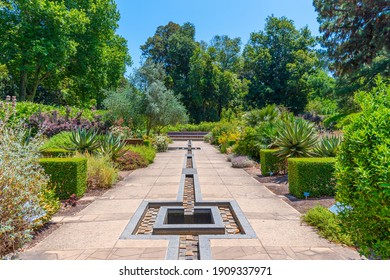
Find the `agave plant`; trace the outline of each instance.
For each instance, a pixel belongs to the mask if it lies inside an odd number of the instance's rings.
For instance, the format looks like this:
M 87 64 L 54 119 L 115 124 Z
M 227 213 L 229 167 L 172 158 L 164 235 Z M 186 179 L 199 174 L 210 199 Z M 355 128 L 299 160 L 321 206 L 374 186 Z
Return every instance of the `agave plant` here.
M 100 152 L 101 154 L 109 156 L 110 158 L 114 160 L 120 157 L 125 154 L 126 150 L 127 149 L 124 149 L 126 141 L 122 140 L 120 136 L 115 136 L 114 134 L 110 133 L 109 134 L 103 137 L 100 144 Z
M 333 135 L 329 136 L 328 135 L 323 137 L 322 137 L 320 142 L 318 143 L 314 149 L 314 152 L 316 156 L 321 157 L 335 157 L 336 155 L 337 149 L 340 145 L 342 141 L 342 137 Z
M 289 118 L 283 122 L 279 125 L 276 139 L 273 144 L 280 149 L 274 154 L 285 159 L 292 157 L 310 157 L 314 156 L 313 149 L 317 142 L 317 136 L 316 131 L 313 124 L 301 119 L 294 118 L 294 119 Z
M 72 150 L 76 150 L 82 153 L 88 152 L 90 153 L 97 149 L 100 145 L 97 132 L 93 130 L 89 130 L 82 128 L 83 129 L 78 128 L 77 130 L 72 131 L 70 138 L 71 141 L 74 146 L 73 148 L 67 148 L 65 149 Z

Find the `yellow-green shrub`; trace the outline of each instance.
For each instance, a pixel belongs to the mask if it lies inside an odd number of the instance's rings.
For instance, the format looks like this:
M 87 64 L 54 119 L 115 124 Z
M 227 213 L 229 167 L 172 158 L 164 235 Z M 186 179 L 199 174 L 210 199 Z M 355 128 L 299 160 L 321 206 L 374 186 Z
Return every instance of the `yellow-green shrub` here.
M 87 162 L 87 182 L 88 188 L 110 188 L 117 181 L 118 177 L 118 171 L 115 166 L 115 165 L 110 159 L 110 157 L 106 156 L 98 156 L 86 154 Z

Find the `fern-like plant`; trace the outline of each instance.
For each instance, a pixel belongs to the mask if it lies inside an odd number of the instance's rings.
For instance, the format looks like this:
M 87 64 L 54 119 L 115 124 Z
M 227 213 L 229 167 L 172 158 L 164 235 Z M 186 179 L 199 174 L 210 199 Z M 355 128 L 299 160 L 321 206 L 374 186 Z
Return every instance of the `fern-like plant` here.
M 329 136 L 328 135 L 323 137 L 322 137 L 320 141 L 316 146 L 314 150 L 315 155 L 319 157 L 335 157 L 337 152 L 337 150 L 340 145 L 342 141 L 342 137 L 333 135 Z
M 276 139 L 272 145 L 278 147 L 278 151 L 274 154 L 285 159 L 292 157 L 310 157 L 314 156 L 313 149 L 317 142 L 317 136 L 314 124 L 308 122 L 303 119 L 297 118 L 288 118 L 278 126 L 278 131 Z
M 66 149 L 71 150 L 76 150 L 82 153 L 88 152 L 89 153 L 93 152 L 95 150 L 100 147 L 100 142 L 98 138 L 98 134 L 96 131 L 92 130 L 88 130 L 83 128 L 84 129 L 77 129 L 73 131 L 70 137 L 70 139 L 74 147 L 68 148 L 70 147 L 65 147 Z

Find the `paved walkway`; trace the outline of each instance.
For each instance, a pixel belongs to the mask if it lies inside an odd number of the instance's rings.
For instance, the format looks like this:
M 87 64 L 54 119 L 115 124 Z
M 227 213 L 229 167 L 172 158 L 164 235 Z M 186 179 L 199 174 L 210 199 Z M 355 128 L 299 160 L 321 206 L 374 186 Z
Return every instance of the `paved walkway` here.
M 59 228 L 33 248 L 21 254 L 20 259 L 104 259 L 147 260 L 165 259 L 168 247 L 169 240 L 120 240 L 119 237 L 138 207 L 144 199 L 160 201 L 176 199 L 178 192 L 185 151 L 181 149 L 158 154 L 153 164 L 146 168 L 135 171 L 80 212 L 71 217 L 56 217 L 53 221 L 62 224 Z M 194 151 L 195 158 L 203 200 L 236 200 L 257 235 L 256 239 L 215 239 L 209 240 L 213 259 L 355 259 L 361 259 L 355 250 L 333 244 L 318 236 L 312 228 L 301 223 L 300 213 L 279 198 L 241 169 L 232 168 L 225 155 L 221 154 L 211 145 L 201 142 L 193 142 L 193 146 L 202 148 Z M 186 146 L 188 142 L 175 142 L 171 146 Z

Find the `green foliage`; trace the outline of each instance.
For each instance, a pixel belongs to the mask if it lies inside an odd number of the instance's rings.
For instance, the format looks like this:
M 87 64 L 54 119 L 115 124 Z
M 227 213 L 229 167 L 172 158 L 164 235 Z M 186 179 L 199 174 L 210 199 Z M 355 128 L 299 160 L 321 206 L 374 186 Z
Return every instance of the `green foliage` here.
M 103 135 L 100 140 L 100 144 L 99 151 L 102 155 L 106 156 L 114 160 L 119 157 L 125 153 L 124 147 L 126 143 L 126 142 L 122 140 L 120 136 L 118 137 L 112 134 L 112 133 L 108 133 L 110 134 Z
M 158 133 L 165 126 L 171 124 L 181 123 L 185 123 L 188 121 L 188 117 L 186 113 L 186 109 L 176 97 L 172 91 L 166 89 L 163 83 L 159 81 L 150 84 L 145 93 L 145 112 L 146 120 L 147 136 L 152 129 L 156 129 Z
M 42 145 L 41 150 L 51 149 L 54 148 L 54 149 L 59 148 L 72 147 L 73 145 L 71 138 L 72 133 L 70 132 L 64 131 L 60 133 L 53 136 L 46 140 L 44 144 Z
M 169 125 L 165 127 L 165 128 L 160 131 L 164 133 L 171 132 L 190 131 L 196 131 L 207 132 L 212 130 L 217 123 L 215 122 L 201 122 L 198 124 L 185 124 Z
M 64 157 L 72 157 L 75 153 L 75 151 L 71 151 L 66 149 L 60 148 L 49 148 L 47 149 L 41 150 L 41 153 L 43 157 Z
M 112 119 L 116 122 L 119 121 L 125 125 L 135 129 L 141 128 L 144 124 L 144 109 L 143 96 L 141 92 L 132 87 L 129 86 L 115 91 L 109 91 L 106 93 L 107 97 L 103 102 L 104 107 L 109 111 L 108 117 Z
M 147 139 L 143 139 L 145 140 L 143 142 L 144 146 L 149 147 L 153 146 L 152 145 L 152 144 L 151 140 Z
M 313 114 L 320 115 L 332 115 L 337 113 L 338 111 L 338 105 L 336 100 L 330 99 L 318 98 L 314 98 L 316 99 L 309 100 L 305 108 L 305 111 Z
M 288 177 L 290 193 L 299 198 L 304 198 L 304 192 L 310 192 L 310 197 L 331 196 L 335 195 L 335 184 L 336 184 L 334 175 L 335 167 L 335 158 L 288 158 Z
M 323 123 L 326 129 L 327 128 L 336 128 L 337 123 L 341 122 L 345 117 L 346 119 L 347 115 L 345 114 L 338 114 L 331 116 L 325 119 L 324 119 Z
M 262 109 L 258 109 L 252 110 L 247 113 L 243 116 L 245 122 L 247 126 L 251 126 L 253 127 L 258 125 L 263 122 L 273 122 L 278 118 L 280 114 L 280 111 L 275 104 L 272 105 L 268 105 Z
M 70 137 L 71 142 L 72 140 L 73 147 L 69 147 L 66 149 L 72 150 L 76 150 L 82 153 L 88 152 L 89 153 L 93 152 L 95 150 L 100 147 L 100 143 L 97 132 L 90 130 L 82 129 L 78 129 L 73 131 Z
M 382 68 L 376 69 L 375 74 L 381 73 L 385 72 L 389 62 L 388 36 L 389 34 L 387 28 L 389 24 L 388 11 L 388 2 L 384 0 L 344 1 L 322 0 L 314 0 L 313 4 L 318 14 L 317 18 L 320 24 L 320 30 L 322 33 L 322 38 L 321 42 L 323 46 L 327 51 L 328 55 L 332 62 L 337 74 L 342 74 L 356 71 L 365 65 L 371 65 L 376 58 L 381 55 L 386 56 L 387 63 L 384 63 Z
M 280 18 L 271 16 L 266 19 L 264 31 L 251 33 L 249 41 L 245 47 L 243 52 L 244 66 L 244 77 L 250 81 L 249 87 L 249 91 L 245 98 L 249 105 L 255 107 L 263 107 L 268 104 L 275 104 L 284 106 L 294 113 L 299 113 L 303 111 L 307 103 L 307 95 L 311 90 L 309 81 L 309 77 L 317 71 L 316 67 L 318 62 L 318 58 L 314 49 L 315 41 L 307 27 L 297 31 L 293 21 L 284 17 Z
M 135 152 L 139 154 L 147 160 L 149 164 L 153 163 L 156 155 L 156 149 L 150 146 L 144 146 L 139 145 L 135 146 L 128 146 L 129 150 Z
M 221 137 L 225 137 L 231 133 L 232 133 L 237 130 L 237 124 L 235 123 L 222 121 L 218 123 L 217 122 L 212 131 L 213 138 L 214 140 L 212 144 L 220 144 L 221 140 L 220 139 Z
M 54 106 L 31 102 L 23 101 L 21 102 L 17 102 L 16 107 L 16 119 L 28 120 L 31 116 L 35 114 L 40 112 L 47 113 L 55 111 L 58 113 L 58 116 L 66 116 L 69 110 L 69 117 L 72 118 L 76 117 L 79 112 L 82 112 L 82 117 L 87 119 L 90 121 L 94 121 L 94 116 L 98 115 L 102 117 L 107 113 L 107 111 L 101 110 L 92 110 L 88 108 L 81 108 L 70 106 Z
M 55 188 L 53 188 L 48 187 L 42 189 L 38 196 L 39 200 L 39 203 L 45 213 L 45 215 L 44 216 L 40 218 L 40 223 L 44 224 L 50 221 L 53 215 L 57 213 L 61 206 L 60 200 L 56 194 Z M 37 230 L 37 227 L 33 228 Z
M 285 173 L 286 169 L 286 166 L 285 161 L 281 160 L 281 158 L 276 156 L 275 153 L 278 150 L 272 149 L 261 149 L 260 152 L 261 174 L 264 176 L 270 176 L 277 175 L 281 173 Z
M 32 230 L 42 225 L 43 222 L 49 220 L 55 211 L 55 202 L 45 195 L 49 193 L 47 189 L 48 179 L 38 162 L 40 155 L 39 148 L 42 144 L 42 139 L 38 135 L 31 137 L 27 143 L 24 139 L 27 131 L 23 123 L 11 126 L 8 122 L 10 114 L 11 116 L 15 108 L 15 104 L 10 102 L 0 102 L 0 107 L 3 114 L 0 118 L 0 258 L 13 250 L 18 248 L 31 239 Z M 48 211 L 50 204 L 53 211 Z
M 316 228 L 321 236 L 333 242 L 344 244 L 348 246 L 353 246 L 353 242 L 351 241 L 351 237 L 347 234 L 343 233 L 340 225 L 340 221 L 336 215 L 331 212 L 326 208 L 320 205 L 318 205 L 313 208 L 309 210 L 302 216 L 302 220 L 308 224 Z
M 246 127 L 244 128 L 240 138 L 236 145 L 234 147 L 234 152 L 243 155 L 247 155 L 256 160 L 260 160 L 260 149 L 264 149 L 271 145 L 275 138 L 277 131 L 277 126 L 275 123 L 266 121 L 264 122 L 260 122 L 257 126 L 253 127 Z
M 98 156 L 87 154 L 85 156 L 87 160 L 87 184 L 88 188 L 92 189 L 103 188 L 110 188 L 117 181 L 118 177 L 118 171 L 115 165 L 111 160 L 110 156 Z
M 19 97 L 20 100 L 33 100 L 36 94 L 37 88 L 51 75 L 56 76 L 57 69 L 60 69 L 68 65 L 70 59 L 77 51 L 77 44 L 70 34 L 84 31 L 85 24 L 87 20 L 84 13 L 73 8 L 69 9 L 65 6 L 64 2 L 59 2 L 43 0 L 27 1 L 16 1 L 2 1 L 0 8 L 2 12 L 0 19 L 0 26 L 3 28 L 0 36 L 0 41 L 8 43 L 0 45 L 0 52 L 5 55 L 2 57 L 11 73 L 15 84 L 18 84 L 20 92 Z
M 280 157 L 286 159 L 292 157 L 309 157 L 313 156 L 312 150 L 317 142 L 317 136 L 316 131 L 313 124 L 300 118 L 289 118 L 280 124 L 278 127 L 277 135 L 273 145 L 278 146 L 278 150 L 275 154 Z
M 181 26 L 173 22 L 169 22 L 167 25 L 157 27 L 155 34 L 151 37 L 148 38 L 145 44 L 140 47 L 146 60 L 146 64 L 161 64 L 166 75 L 164 79 L 164 83 L 167 89 L 173 91 L 176 97 L 180 97 L 186 109 L 191 111 L 189 105 L 192 101 L 190 93 L 188 90 L 188 83 L 190 67 L 190 61 L 196 47 L 196 43 L 194 39 L 195 35 L 195 27 L 190 23 L 185 23 Z
M 352 119 L 351 124 L 346 127 L 343 141 L 338 154 L 336 167 L 337 189 L 336 200 L 344 205 L 349 205 L 340 214 L 343 228 L 351 235 L 352 239 L 362 254 L 371 258 L 390 259 L 390 251 L 390 160 L 390 85 L 377 78 L 377 86 L 370 92 L 358 92 L 355 97 L 362 109 L 362 113 Z
M 186 97 L 182 99 L 190 114 L 192 121 L 196 123 L 203 121 L 216 121 L 220 120 L 222 116 L 222 112 L 224 108 L 241 108 L 243 97 L 247 91 L 247 82 L 238 78 L 238 74 L 223 68 L 225 66 L 217 61 L 218 57 L 216 54 L 217 50 L 212 45 L 208 48 L 199 46 L 195 50 L 190 62 L 189 83 Z
M 87 177 L 87 159 L 83 158 L 43 158 L 38 161 L 50 178 L 50 185 L 56 187 L 56 193 L 60 199 L 66 199 L 70 197 L 70 195 L 74 194 L 79 197 L 83 195 L 86 189 Z
M 143 157 L 139 154 L 135 152 L 129 150 L 123 155 L 117 159 L 116 158 L 116 162 L 121 170 L 134 170 L 140 168 L 147 167 L 148 165 L 148 160 Z
M 338 149 L 342 142 L 342 138 L 340 136 L 330 135 L 331 136 L 327 135 L 325 136 L 320 138 L 320 139 L 319 143 L 315 146 L 314 151 L 315 156 L 322 157 L 335 157 L 337 153 L 337 149 Z
M 164 85 L 165 75 L 161 64 L 147 63 L 140 68 L 137 74 L 143 87 L 142 91 L 143 95 L 143 115 L 145 116 L 146 124 L 146 134 L 148 135 L 153 128 L 158 134 L 164 126 L 170 125 L 174 125 L 178 123 L 185 123 L 189 120 L 185 108 L 178 98 L 173 92 Z
M 59 103 L 64 102 L 77 105 L 89 103 L 90 99 L 95 99 L 95 103 L 101 104 L 103 89 L 117 88 L 126 70 L 126 65 L 131 62 L 127 50 L 126 41 L 115 33 L 119 19 L 119 15 L 114 2 L 110 0 L 90 1 L 55 1 L 43 0 L 25 1 L 15 0 L 13 1 L 0 1 L 1 14 L 0 21 L 1 30 L 0 41 L 8 43 L 0 45 L 0 53 L 4 54 L 0 59 L 0 63 L 6 64 L 9 71 L 13 88 L 18 88 L 18 99 L 31 101 L 38 99 L 50 103 L 54 102 Z

